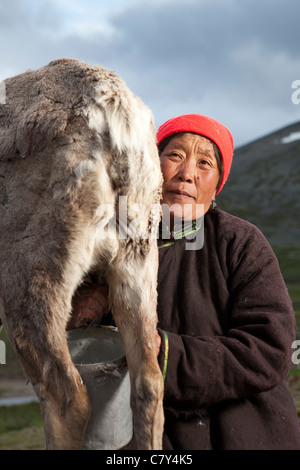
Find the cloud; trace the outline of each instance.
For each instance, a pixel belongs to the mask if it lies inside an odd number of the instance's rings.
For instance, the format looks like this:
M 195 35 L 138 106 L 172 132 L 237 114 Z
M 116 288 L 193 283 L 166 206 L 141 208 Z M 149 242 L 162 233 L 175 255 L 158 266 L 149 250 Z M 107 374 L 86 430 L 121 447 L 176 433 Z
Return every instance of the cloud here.
M 174 2 L 170 5 L 141 7 L 126 11 L 113 19 L 114 27 L 120 32 L 119 41 L 114 42 L 114 56 L 119 56 L 118 66 L 123 75 L 130 77 L 131 86 L 149 102 L 147 91 L 151 90 L 150 102 L 158 124 L 172 115 L 184 112 L 197 111 L 212 115 L 229 126 L 237 136 L 237 142 L 244 142 L 268 132 L 286 122 L 299 119 L 299 110 L 291 104 L 291 83 L 299 75 L 299 59 L 297 17 L 300 12 L 299 4 L 294 0 L 280 1 L 228 1 L 213 0 L 201 2 L 184 2 Z
M 137 93 L 153 111 L 157 125 L 172 116 L 186 112 L 203 112 L 220 120 L 231 129 L 238 144 L 251 140 L 286 124 L 299 119 L 299 108 L 291 103 L 291 83 L 300 78 L 299 65 L 300 58 L 298 24 L 300 9 L 299 1 L 259 0 L 205 0 L 115 1 L 112 9 L 107 1 L 86 0 L 85 2 L 76 0 L 61 2 L 54 0 L 2 0 L 0 6 L 0 43 L 6 45 L 0 49 L 0 79 L 28 69 L 40 67 L 55 58 L 66 56 L 80 59 L 94 64 L 98 63 L 119 73 L 133 91 Z

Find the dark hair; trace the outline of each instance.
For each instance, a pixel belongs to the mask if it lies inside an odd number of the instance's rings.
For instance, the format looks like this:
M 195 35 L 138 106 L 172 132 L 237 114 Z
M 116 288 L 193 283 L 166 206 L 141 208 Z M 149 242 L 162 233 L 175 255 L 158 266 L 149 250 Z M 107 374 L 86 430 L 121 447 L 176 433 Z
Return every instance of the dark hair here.
M 215 156 L 217 163 L 219 174 L 219 178 L 218 183 L 216 188 L 218 192 L 218 190 L 221 184 L 223 178 L 224 170 L 223 159 L 220 151 L 218 146 L 210 139 L 206 137 L 212 144 L 214 149 Z M 167 137 L 160 143 L 158 147 L 159 155 L 161 155 L 161 154 L 170 141 L 176 136 L 181 136 L 188 132 L 178 132 L 180 133 L 173 134 Z M 195 135 L 199 135 L 201 134 L 197 134 Z

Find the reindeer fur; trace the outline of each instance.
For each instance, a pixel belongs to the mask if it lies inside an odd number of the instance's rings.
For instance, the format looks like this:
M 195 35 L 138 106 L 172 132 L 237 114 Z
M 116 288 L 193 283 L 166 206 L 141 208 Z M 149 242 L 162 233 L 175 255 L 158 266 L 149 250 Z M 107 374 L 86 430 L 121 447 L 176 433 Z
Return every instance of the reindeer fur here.
M 89 272 L 94 271 L 109 285 L 109 303 L 124 345 L 131 381 L 131 404 L 133 412 L 135 436 L 140 449 L 160 449 L 162 444 L 163 416 L 163 383 L 155 352 L 156 309 L 157 295 L 156 291 L 158 259 L 155 237 L 99 238 L 99 225 L 105 218 L 99 209 L 105 204 L 113 205 L 117 212 L 119 196 L 126 196 L 128 209 L 141 203 L 143 217 L 153 204 L 160 201 L 162 180 L 151 112 L 128 88 L 116 74 L 103 68 L 69 59 L 59 59 L 38 70 L 30 71 L 5 81 L 6 103 L 0 106 L 0 316 L 8 337 L 37 393 L 43 416 L 47 449 L 80 449 L 91 407 L 86 390 L 69 354 L 66 327 L 71 315 L 71 301 L 75 291 Z M 148 216 L 147 233 L 157 229 L 158 217 L 153 221 Z

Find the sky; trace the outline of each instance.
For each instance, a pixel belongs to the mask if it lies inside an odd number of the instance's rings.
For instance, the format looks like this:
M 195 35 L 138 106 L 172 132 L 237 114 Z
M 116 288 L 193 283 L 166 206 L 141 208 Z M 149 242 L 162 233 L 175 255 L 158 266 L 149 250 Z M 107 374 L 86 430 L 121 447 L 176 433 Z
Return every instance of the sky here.
M 202 113 L 217 119 L 229 128 L 233 136 L 236 148 L 287 125 L 300 121 L 300 99 L 291 99 L 298 89 L 300 98 L 300 0 L 0 0 L 0 80 L 45 65 L 55 58 L 68 57 L 103 66 L 118 73 L 127 84 L 153 111 L 156 128 L 169 118 L 185 113 Z

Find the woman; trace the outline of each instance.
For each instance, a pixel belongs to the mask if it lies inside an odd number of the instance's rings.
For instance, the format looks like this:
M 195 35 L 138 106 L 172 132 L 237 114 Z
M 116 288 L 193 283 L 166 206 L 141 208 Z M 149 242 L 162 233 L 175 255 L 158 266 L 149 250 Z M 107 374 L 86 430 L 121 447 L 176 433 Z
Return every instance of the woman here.
M 220 192 L 228 177 L 233 155 L 233 141 L 230 132 L 219 122 L 198 113 L 172 118 L 160 127 L 157 134 L 163 177 L 163 203 L 169 207 L 171 215 L 171 228 L 162 226 L 159 241 L 158 316 L 157 344 L 158 358 L 165 381 L 164 407 L 165 415 L 164 449 L 188 450 L 199 449 L 300 449 L 299 425 L 293 400 L 284 381 L 291 364 L 291 348 L 295 335 L 294 312 L 275 256 L 268 242 L 256 227 L 215 207 L 214 197 Z M 91 286 L 74 305 L 75 317 L 81 309 L 86 317 L 101 316 L 107 308 L 105 286 Z M 204 236 L 202 249 L 193 249 L 200 230 Z M 183 230 L 181 222 L 186 205 L 190 209 L 186 212 Z M 203 222 L 201 211 L 205 213 Z

